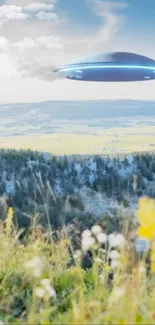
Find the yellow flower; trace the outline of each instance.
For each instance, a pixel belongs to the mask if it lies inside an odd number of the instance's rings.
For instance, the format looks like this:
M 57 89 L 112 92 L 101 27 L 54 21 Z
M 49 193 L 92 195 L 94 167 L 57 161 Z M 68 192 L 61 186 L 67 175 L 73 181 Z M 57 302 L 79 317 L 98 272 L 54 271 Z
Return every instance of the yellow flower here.
M 151 268 L 152 272 L 155 272 L 155 241 L 152 245 L 151 258 Z
M 152 262 L 151 265 L 151 270 L 154 274 L 155 270 L 155 262 Z
M 145 197 L 141 199 L 140 198 L 139 205 L 137 212 L 137 215 L 141 225 L 138 230 L 138 235 L 141 237 L 151 240 L 155 239 L 155 201 L 146 197 Z
M 12 207 L 10 207 L 8 211 L 7 217 L 6 220 L 6 229 L 7 233 L 10 233 L 12 229 L 13 225 L 13 221 L 14 211 Z
M 138 236 L 146 239 L 151 240 L 153 238 L 155 238 L 155 225 L 153 229 L 151 226 L 140 226 L 137 233 L 138 233 Z

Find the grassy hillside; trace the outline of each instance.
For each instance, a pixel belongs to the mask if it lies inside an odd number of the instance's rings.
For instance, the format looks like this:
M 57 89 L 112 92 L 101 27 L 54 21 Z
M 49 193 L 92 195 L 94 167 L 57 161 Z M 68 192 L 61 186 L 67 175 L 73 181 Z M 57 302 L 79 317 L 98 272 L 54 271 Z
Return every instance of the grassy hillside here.
M 154 306 L 155 302 L 155 266 L 154 262 L 155 216 L 155 201 L 143 198 L 140 202 L 137 212 L 138 219 L 141 226 L 137 230 L 137 234 L 143 233 L 143 237 L 149 238 L 149 246 L 143 247 L 137 245 L 137 250 L 133 249 L 136 236 L 126 230 L 123 236 L 114 234 L 111 242 L 112 237 L 107 238 L 105 233 L 99 226 L 93 227 L 91 236 L 88 231 L 82 234 L 81 248 L 77 251 L 71 244 L 71 239 L 66 228 L 56 234 L 44 231 L 34 223 L 30 228 L 26 238 L 22 241 L 18 240 L 19 232 L 13 227 L 13 210 L 9 209 L 8 216 L 5 222 L 0 223 L 0 290 L 1 294 L 0 305 L 0 316 L 1 324 L 154 324 L 155 320 Z M 88 259 L 88 249 L 92 254 L 91 263 Z
M 91 156 L 44 156 L 37 152 L 9 150 L 0 150 L 0 287 L 0 324 L 76 324 L 154 324 L 155 318 L 154 310 L 155 296 L 155 160 L 155 155 L 151 153 L 109 157 L 99 155 Z

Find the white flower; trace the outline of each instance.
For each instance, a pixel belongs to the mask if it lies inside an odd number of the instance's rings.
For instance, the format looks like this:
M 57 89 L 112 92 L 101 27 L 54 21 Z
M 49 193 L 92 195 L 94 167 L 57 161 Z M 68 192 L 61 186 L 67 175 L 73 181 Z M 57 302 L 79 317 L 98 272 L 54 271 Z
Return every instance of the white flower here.
M 76 250 L 74 255 L 73 256 L 75 260 L 76 260 L 80 259 L 81 255 L 81 251 L 80 250 Z
M 146 268 L 144 266 L 140 266 L 139 269 L 139 273 L 143 274 L 146 273 Z
M 50 286 L 46 287 L 46 290 L 51 298 L 56 298 L 56 292 L 54 288 Z
M 119 265 L 120 267 L 120 263 L 117 259 L 113 259 L 111 262 L 111 268 L 113 271 L 117 269 L 118 269 Z
M 93 247 L 95 243 L 95 239 L 93 237 L 89 237 L 87 238 L 83 238 L 82 241 L 82 249 L 83 251 L 87 251 Z
M 43 298 L 45 294 L 45 289 L 44 289 L 37 287 L 35 290 L 35 295 L 39 298 Z
M 91 229 L 93 235 L 96 235 L 102 232 L 104 230 L 98 225 L 94 225 Z
M 5 325 L 1 320 L 0 321 L 0 325 Z
M 113 233 L 109 235 L 109 243 L 110 247 L 116 247 L 123 248 L 125 244 L 125 239 L 123 235 L 121 234 L 117 234 Z
M 100 264 L 104 262 L 101 258 L 97 257 L 96 259 L 95 257 L 95 261 Z
M 56 293 L 55 289 L 51 286 L 50 281 L 49 279 L 43 279 L 42 278 L 41 283 L 44 287 L 44 290 L 48 293 L 50 297 L 55 298 L 56 298 Z
M 101 232 L 102 233 L 98 233 L 96 236 L 98 243 L 103 244 L 107 242 L 107 235 L 105 233 Z
M 50 281 L 47 277 L 47 279 L 43 279 L 39 282 L 45 287 L 49 285 L 50 285 Z
M 99 248 L 99 253 L 103 255 L 105 255 L 107 251 L 105 249 L 101 248 Z
M 125 289 L 120 287 L 116 288 L 113 290 L 111 297 L 110 295 L 110 299 L 109 302 L 111 303 L 115 303 L 115 302 L 117 303 L 119 299 L 121 299 L 126 293 Z
M 138 269 L 140 274 L 143 275 L 141 274 L 146 274 L 146 268 L 142 262 L 141 264 L 140 264 Z
M 112 250 L 109 255 L 109 258 L 113 260 L 114 260 L 118 259 L 120 255 L 118 251 L 114 250 Z
M 37 256 L 35 257 L 31 260 L 25 263 L 26 268 L 30 270 L 31 271 L 33 276 L 36 277 L 40 277 L 43 269 L 43 264 L 40 258 L 40 257 Z
M 82 234 L 82 238 L 87 238 L 92 236 L 92 234 L 90 230 L 88 229 L 87 229 L 83 231 Z

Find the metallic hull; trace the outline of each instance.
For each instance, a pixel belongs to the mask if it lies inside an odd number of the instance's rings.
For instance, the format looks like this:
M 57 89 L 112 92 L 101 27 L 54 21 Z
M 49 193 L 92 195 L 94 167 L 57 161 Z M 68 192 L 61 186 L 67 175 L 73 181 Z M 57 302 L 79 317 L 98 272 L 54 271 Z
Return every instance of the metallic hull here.
M 154 80 L 155 78 L 155 67 L 152 68 L 154 69 L 146 69 L 138 67 L 139 68 L 128 68 L 120 67 L 116 68 L 108 67 L 109 68 L 92 69 L 91 67 L 86 70 L 85 69 L 83 70 L 80 66 L 80 71 L 76 68 L 72 68 L 74 69 L 68 71 L 64 71 L 65 78 L 73 80 L 84 81 L 105 82 L 124 82 Z
M 149 58 L 140 55 L 129 53 L 117 52 L 113 53 L 113 52 L 107 55 L 97 55 L 91 56 L 91 61 L 89 57 L 87 57 L 82 60 L 76 61 L 76 63 L 71 63 L 64 66 L 54 71 L 55 72 L 68 79 L 80 81 L 108 82 L 125 82 L 140 81 L 155 80 L 155 61 Z M 98 58 L 101 61 L 97 61 Z

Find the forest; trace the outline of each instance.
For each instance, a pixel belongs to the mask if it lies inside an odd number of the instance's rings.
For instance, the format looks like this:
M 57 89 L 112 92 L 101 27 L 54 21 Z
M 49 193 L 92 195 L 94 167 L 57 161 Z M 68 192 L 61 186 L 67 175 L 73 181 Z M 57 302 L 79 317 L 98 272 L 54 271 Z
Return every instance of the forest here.
M 155 157 L 154 153 L 133 154 L 121 156 L 63 156 L 47 155 L 43 153 L 30 151 L 0 150 L 0 215 L 3 220 L 6 215 L 8 207 L 13 207 L 14 211 L 14 222 L 20 228 L 28 228 L 33 219 L 36 215 L 39 223 L 44 227 L 51 225 L 54 229 L 59 229 L 68 224 L 72 224 L 77 219 L 82 221 L 83 228 L 90 224 L 97 218 L 102 220 L 107 220 L 115 219 L 118 211 L 120 216 L 120 209 L 127 209 L 132 216 L 140 197 L 146 195 L 155 199 Z

